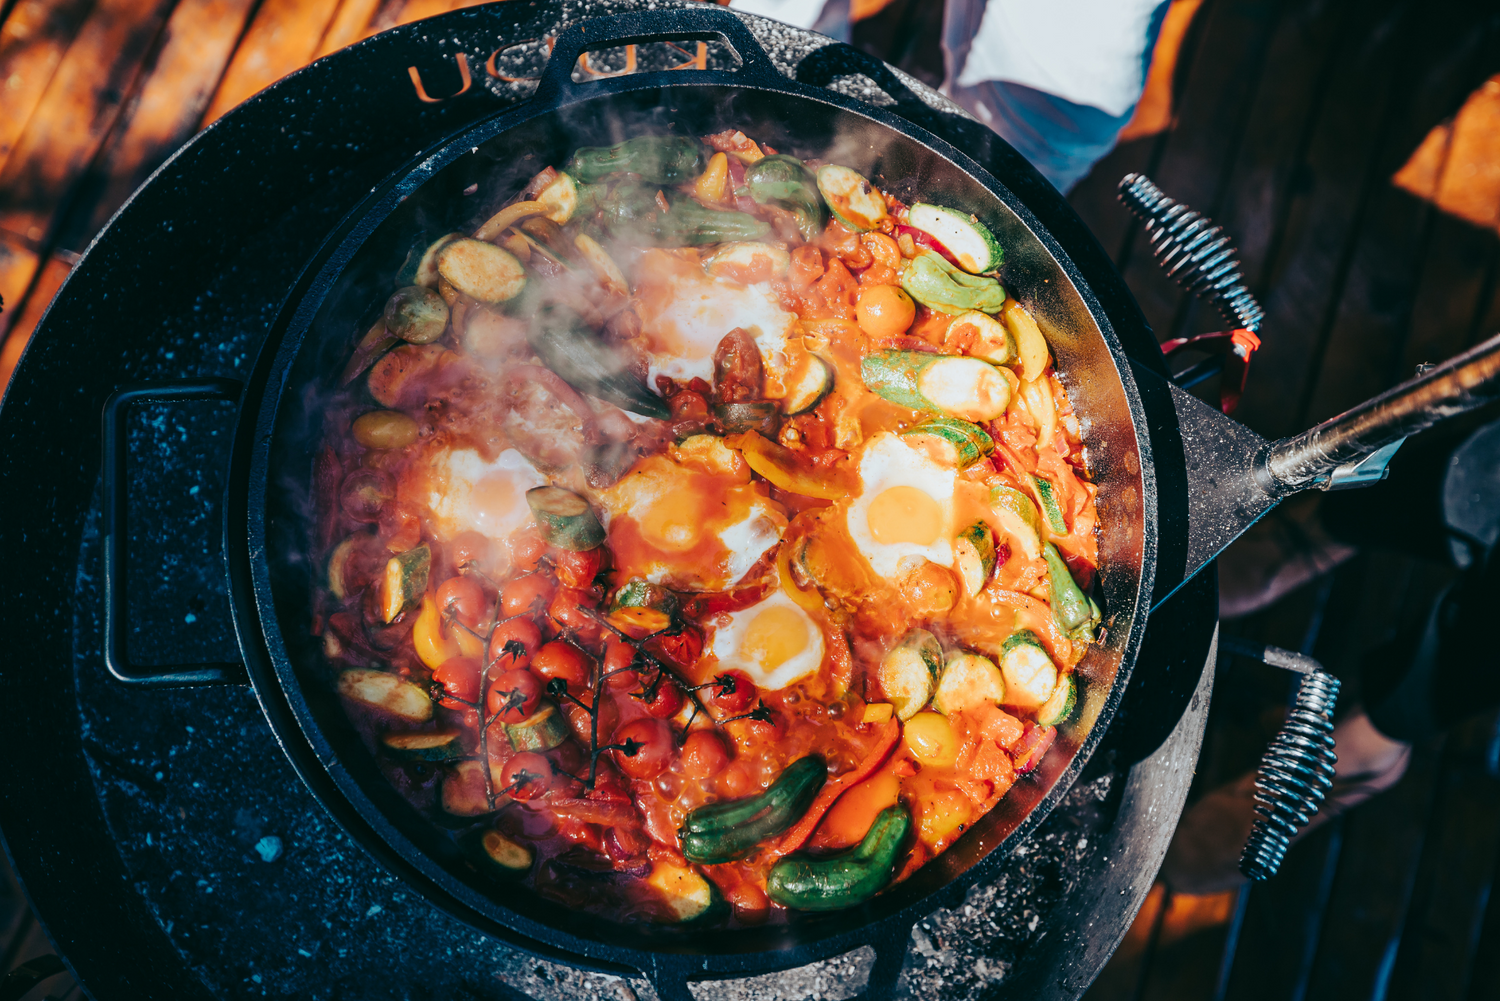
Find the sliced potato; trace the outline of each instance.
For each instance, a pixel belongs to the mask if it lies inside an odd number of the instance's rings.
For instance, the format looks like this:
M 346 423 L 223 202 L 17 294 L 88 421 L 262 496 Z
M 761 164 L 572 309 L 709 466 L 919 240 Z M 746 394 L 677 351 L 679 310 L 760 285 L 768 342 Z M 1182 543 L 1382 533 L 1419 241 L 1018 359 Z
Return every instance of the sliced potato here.
M 412 722 L 424 722 L 432 718 L 433 708 L 431 699 L 423 689 L 392 673 L 365 669 L 355 669 L 342 672 L 336 688 L 341 696 L 374 709 L 382 711 Z

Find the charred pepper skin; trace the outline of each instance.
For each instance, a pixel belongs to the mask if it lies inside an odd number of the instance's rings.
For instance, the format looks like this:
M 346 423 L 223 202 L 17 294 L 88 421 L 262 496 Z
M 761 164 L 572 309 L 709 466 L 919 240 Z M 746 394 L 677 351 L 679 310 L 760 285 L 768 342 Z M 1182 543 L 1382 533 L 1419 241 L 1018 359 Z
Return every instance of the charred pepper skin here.
M 771 869 L 767 882 L 767 893 L 772 900 L 792 909 L 808 911 L 826 911 L 846 908 L 866 902 L 889 884 L 897 858 L 911 828 L 911 815 L 905 805 L 898 804 L 882 810 L 859 845 L 833 856 L 817 857 L 800 853 L 784 857 Z
M 584 184 L 592 184 L 611 174 L 630 173 L 638 175 L 647 183 L 660 185 L 675 184 L 689 179 L 699 172 L 702 160 L 701 145 L 697 140 L 678 136 L 646 136 L 625 141 L 609 147 L 582 147 L 577 150 L 565 168 L 566 172 Z
M 752 853 L 760 842 L 780 834 L 794 825 L 808 809 L 827 779 L 827 765 L 821 757 L 811 755 L 797 760 L 787 767 L 767 789 L 758 795 L 701 807 L 689 812 L 678 832 L 683 855 L 688 861 L 703 864 L 718 864 L 742 858 Z
M 1097 605 L 1082 592 L 1052 542 L 1046 542 L 1043 547 L 1044 555 L 1049 571 L 1049 597 L 1055 620 L 1074 641 L 1093 642 L 1101 618 L 1101 612 Z
M 657 199 L 657 191 L 640 185 L 623 183 L 618 185 L 602 200 L 600 220 L 605 231 L 615 238 L 631 242 L 654 242 L 666 245 L 700 245 L 758 240 L 771 232 L 769 224 L 747 213 L 709 209 L 689 199 L 674 195 L 668 211 L 663 213 Z

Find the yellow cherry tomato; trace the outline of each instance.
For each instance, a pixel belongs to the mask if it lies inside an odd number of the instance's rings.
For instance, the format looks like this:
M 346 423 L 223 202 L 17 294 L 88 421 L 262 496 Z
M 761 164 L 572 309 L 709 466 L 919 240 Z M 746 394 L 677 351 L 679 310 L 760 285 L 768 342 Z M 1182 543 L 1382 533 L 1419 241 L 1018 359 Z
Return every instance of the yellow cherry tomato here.
M 869 336 L 879 338 L 899 336 L 905 333 L 914 321 L 916 313 L 914 302 L 902 289 L 893 285 L 876 284 L 863 286 L 860 290 L 856 306 L 856 317 L 858 325 Z
M 904 725 L 904 740 L 908 749 L 924 767 L 950 767 L 956 762 L 959 751 L 959 740 L 947 718 L 935 712 L 923 711 L 913 716 Z

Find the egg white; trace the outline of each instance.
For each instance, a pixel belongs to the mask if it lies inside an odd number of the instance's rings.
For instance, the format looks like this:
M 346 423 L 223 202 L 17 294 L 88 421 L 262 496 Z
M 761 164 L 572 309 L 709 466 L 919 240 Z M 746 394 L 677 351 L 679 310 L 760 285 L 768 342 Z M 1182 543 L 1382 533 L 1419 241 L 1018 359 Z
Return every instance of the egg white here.
M 806 612 L 780 589 L 750 608 L 727 614 L 728 621 L 716 627 L 711 649 L 721 669 L 738 669 L 746 672 L 760 689 L 767 691 L 779 690 L 816 672 L 822 664 L 825 648 L 822 631 Z M 758 616 L 770 610 L 786 621 L 778 623 L 780 633 L 785 634 L 785 622 L 799 621 L 806 626 L 806 644 L 797 652 L 778 665 L 769 667 L 746 652 L 743 647 Z
M 491 463 L 473 449 L 443 449 L 428 457 L 426 504 L 432 513 L 435 527 L 441 538 L 451 538 L 465 531 L 474 531 L 492 539 L 503 539 L 531 522 L 532 515 L 524 497 L 527 490 L 549 482 L 517 450 L 504 450 Z
M 713 353 L 724 336 L 735 327 L 745 328 L 754 338 L 768 369 L 774 372 L 785 363 L 786 339 L 797 321 L 796 315 L 783 310 L 769 283 L 746 285 L 698 271 L 677 270 L 664 279 L 671 284 L 667 301 L 660 305 L 656 296 L 640 309 L 649 352 L 649 384 L 653 385 L 658 374 L 685 381 L 695 377 L 713 382 Z
M 955 469 L 938 464 L 924 451 L 910 446 L 897 434 L 885 432 L 868 439 L 859 461 L 859 476 L 863 489 L 850 503 L 847 514 L 847 525 L 850 536 L 875 573 L 888 580 L 894 580 L 920 560 L 927 560 L 950 568 L 953 563 Z M 891 543 L 877 541 L 869 526 L 869 505 L 885 491 L 898 486 L 912 487 L 929 496 L 941 510 L 941 524 L 937 539 L 926 545 L 905 541 Z

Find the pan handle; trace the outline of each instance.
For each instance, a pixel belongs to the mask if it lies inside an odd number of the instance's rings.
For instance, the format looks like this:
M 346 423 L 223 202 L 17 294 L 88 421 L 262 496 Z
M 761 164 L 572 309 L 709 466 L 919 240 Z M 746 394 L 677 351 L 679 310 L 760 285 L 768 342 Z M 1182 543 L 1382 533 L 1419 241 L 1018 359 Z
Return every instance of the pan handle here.
M 148 666 L 133 665 L 129 660 L 127 646 L 127 546 L 128 486 L 126 464 L 128 450 L 124 430 L 126 412 L 132 404 L 207 400 L 240 401 L 243 385 L 235 380 L 214 378 L 128 387 L 110 395 L 102 411 L 103 568 L 104 600 L 104 656 L 107 669 L 121 683 L 153 687 L 178 687 L 245 683 L 246 677 L 243 663 L 233 662 Z
M 583 20 L 569 24 L 558 34 L 533 99 L 559 105 L 585 93 L 593 94 L 622 78 L 575 82 L 571 75 L 580 55 L 586 51 L 615 46 L 666 41 L 726 41 L 742 61 L 735 71 L 699 70 L 671 70 L 629 74 L 631 90 L 654 78 L 666 86 L 687 82 L 714 82 L 746 86 L 769 84 L 784 88 L 787 81 L 754 35 L 736 15 L 721 8 L 705 4 L 695 8 L 645 10 Z
M 1298 435 L 1267 445 L 1256 462 L 1255 479 L 1266 493 L 1277 498 L 1316 486 L 1326 489 L 1345 471 L 1356 472 L 1361 462 L 1435 424 L 1500 399 L 1500 334 L 1496 334 L 1476 347 L 1344 413 Z

